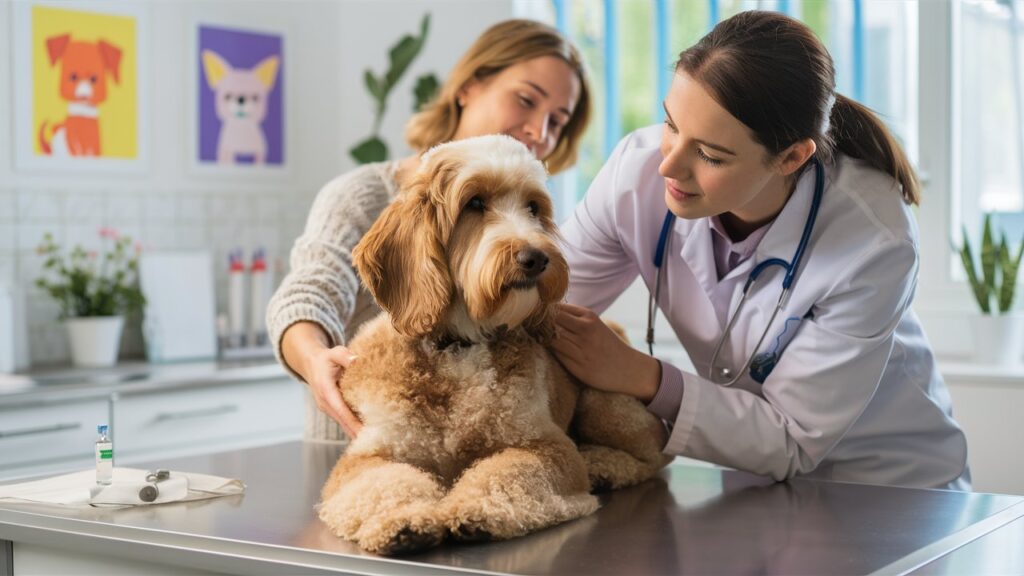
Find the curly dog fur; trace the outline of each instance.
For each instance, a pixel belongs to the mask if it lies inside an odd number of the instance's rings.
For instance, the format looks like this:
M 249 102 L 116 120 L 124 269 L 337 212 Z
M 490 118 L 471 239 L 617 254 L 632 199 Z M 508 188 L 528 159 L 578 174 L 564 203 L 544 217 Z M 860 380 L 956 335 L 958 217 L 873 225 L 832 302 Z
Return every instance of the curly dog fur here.
M 357 246 L 352 256 L 359 273 L 385 313 L 365 325 L 349 345 L 359 357 L 339 383 L 345 400 L 365 425 L 338 462 L 323 489 L 319 515 L 337 536 L 357 542 L 365 550 L 385 554 L 409 552 L 440 544 L 448 535 L 460 540 L 506 539 L 590 514 L 599 507 L 590 490 L 625 487 L 649 478 L 670 460 L 659 451 L 665 442 L 664 428 L 637 400 L 584 388 L 564 370 L 544 346 L 554 334 L 548 307 L 562 299 L 568 284 L 568 267 L 559 250 L 544 168 L 521 143 L 505 136 L 489 136 L 442 144 L 424 155 L 418 173 Z

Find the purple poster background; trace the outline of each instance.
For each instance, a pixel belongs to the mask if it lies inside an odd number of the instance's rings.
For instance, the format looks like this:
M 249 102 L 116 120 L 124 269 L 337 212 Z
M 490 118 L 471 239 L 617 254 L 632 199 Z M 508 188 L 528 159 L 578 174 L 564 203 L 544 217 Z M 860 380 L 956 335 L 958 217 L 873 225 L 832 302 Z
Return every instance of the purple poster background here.
M 282 36 L 200 25 L 196 66 L 198 92 L 199 130 L 199 162 L 216 163 L 218 138 L 221 123 L 217 117 L 214 105 L 214 93 L 207 83 L 204 73 L 201 57 L 202 51 L 206 49 L 214 51 L 235 68 L 252 68 L 265 58 L 277 54 L 281 60 L 275 85 L 269 95 L 267 113 L 262 125 L 267 141 L 267 165 L 283 165 L 283 136 L 284 132 L 283 99 L 285 72 Z

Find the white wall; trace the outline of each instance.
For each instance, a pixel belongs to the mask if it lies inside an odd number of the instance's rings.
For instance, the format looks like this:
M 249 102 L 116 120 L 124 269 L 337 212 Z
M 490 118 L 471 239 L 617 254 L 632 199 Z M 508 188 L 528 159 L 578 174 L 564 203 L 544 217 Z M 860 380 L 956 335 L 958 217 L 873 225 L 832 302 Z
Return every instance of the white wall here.
M 140 55 L 140 63 L 149 66 L 149 169 L 140 175 L 52 174 L 15 171 L 13 160 L 12 85 L 13 1 L 0 0 L 0 282 L 26 289 L 31 356 L 34 364 L 57 363 L 68 360 L 66 340 L 55 303 L 31 287 L 43 263 L 34 251 L 45 232 L 52 232 L 61 245 L 95 245 L 97 228 L 111 225 L 151 250 L 205 248 L 212 251 L 218 271 L 218 302 L 225 302 L 223 263 L 229 250 L 237 246 L 250 250 L 262 244 L 287 267 L 287 253 L 304 223 L 311 200 L 322 184 L 353 165 L 346 150 L 370 133 L 373 107 L 361 81 L 365 67 L 381 73 L 387 65 L 387 49 L 404 33 L 417 32 L 422 13 L 432 11 L 432 28 L 425 49 L 392 94 L 382 132 L 394 152 L 406 151 L 400 134 L 412 105 L 412 81 L 424 70 L 433 70 L 442 79 L 457 57 L 488 24 L 512 15 L 512 0 L 393 1 L 389 0 L 251 0 L 135 1 L 149 16 L 150 42 Z M 239 28 L 285 30 L 286 83 L 291 171 L 284 179 L 197 175 L 188 169 L 188 107 L 194 22 L 236 23 Z M 137 325 L 127 330 L 124 353 L 138 355 L 143 351 Z
M 966 364 L 948 363 L 942 367 L 953 401 L 954 416 L 964 429 L 968 442 L 968 459 L 972 469 L 973 486 L 976 491 L 1024 495 L 1024 448 L 1020 445 L 1024 435 L 1024 421 L 1021 417 L 1021 409 L 1024 405 L 1024 367 L 1010 370 Z

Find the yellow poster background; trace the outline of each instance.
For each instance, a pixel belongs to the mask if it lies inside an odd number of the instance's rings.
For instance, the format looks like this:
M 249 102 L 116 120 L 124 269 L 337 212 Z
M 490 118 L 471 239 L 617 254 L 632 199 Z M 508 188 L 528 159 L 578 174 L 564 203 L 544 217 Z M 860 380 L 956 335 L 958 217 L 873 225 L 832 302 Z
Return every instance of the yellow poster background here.
M 137 57 L 138 45 L 136 21 L 133 17 L 69 10 L 35 5 L 32 9 L 32 71 L 33 149 L 36 155 L 44 155 L 37 136 L 40 127 L 44 121 L 50 126 L 63 121 L 67 115 L 67 102 L 61 98 L 59 88 L 61 65 L 60 60 L 51 66 L 46 46 L 47 38 L 70 33 L 72 41 L 94 42 L 102 39 L 121 49 L 119 80 L 116 84 L 111 75 L 107 75 L 107 99 L 98 105 L 100 126 L 100 143 L 103 157 L 134 159 L 138 153 Z

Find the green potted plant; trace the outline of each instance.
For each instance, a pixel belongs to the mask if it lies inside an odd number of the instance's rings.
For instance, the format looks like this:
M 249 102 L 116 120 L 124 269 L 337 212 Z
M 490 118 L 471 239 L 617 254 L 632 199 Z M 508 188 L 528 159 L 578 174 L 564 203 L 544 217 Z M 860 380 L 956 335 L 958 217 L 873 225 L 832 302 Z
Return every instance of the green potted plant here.
M 1019 362 L 1024 344 L 1024 325 L 1021 321 L 1021 316 L 1013 311 L 1018 274 L 1024 249 L 1024 242 L 1015 250 L 1011 249 L 1005 233 L 1001 233 L 999 243 L 995 243 L 991 222 L 991 215 L 986 213 L 977 262 L 972 251 L 966 228 L 963 232 L 963 242 L 959 252 L 971 289 L 981 313 L 974 318 L 975 362 L 1008 365 Z
M 429 31 L 430 17 L 429 13 L 422 18 L 419 36 L 405 35 L 389 49 L 389 69 L 378 77 L 368 68 L 364 73 L 364 83 L 374 102 L 374 120 L 371 135 L 349 150 L 350 156 L 359 164 L 389 160 L 390 155 L 387 145 L 379 135 L 381 123 L 387 108 L 387 100 L 391 91 L 423 48 Z M 417 111 L 434 97 L 439 87 L 439 82 L 433 74 L 429 73 L 417 78 L 413 91 L 415 100 L 413 112 Z
M 55 299 L 60 306 L 60 316 L 68 330 L 73 364 L 77 366 L 108 366 L 116 363 L 125 314 L 139 310 L 146 300 L 138 284 L 138 257 L 140 247 L 114 229 L 103 227 L 98 230 L 102 246 L 100 250 L 88 251 L 78 245 L 65 254 L 48 232 L 36 252 L 44 257 L 43 273 L 36 281 L 36 286 Z

